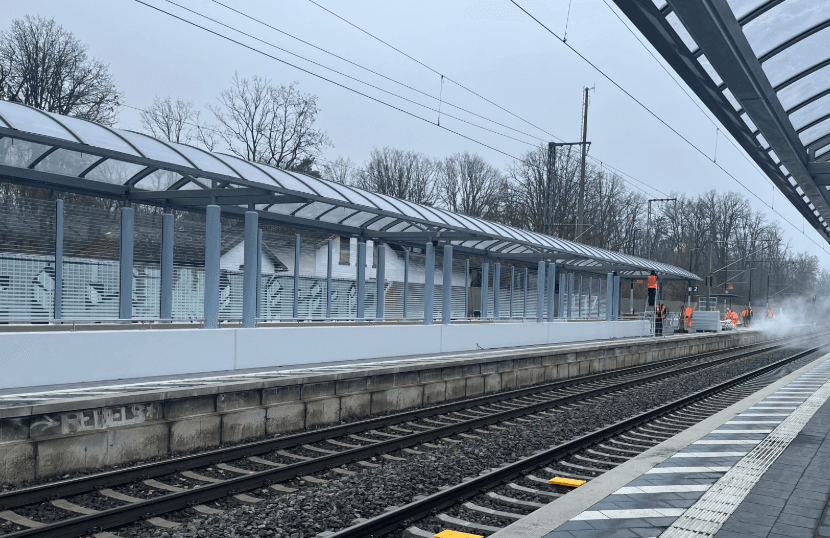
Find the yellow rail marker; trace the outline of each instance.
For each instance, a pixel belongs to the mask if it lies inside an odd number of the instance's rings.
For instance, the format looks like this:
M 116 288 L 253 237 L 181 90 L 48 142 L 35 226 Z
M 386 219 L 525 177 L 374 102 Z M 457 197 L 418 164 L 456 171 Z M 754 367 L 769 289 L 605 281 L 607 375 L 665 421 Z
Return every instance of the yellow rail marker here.
M 447 529 L 439 533 L 434 535 L 434 538 L 484 538 L 484 536 L 465 533 Z
M 549 484 L 557 485 L 573 487 L 579 487 L 587 482 L 584 480 L 571 479 L 562 477 L 554 477 L 549 480 Z

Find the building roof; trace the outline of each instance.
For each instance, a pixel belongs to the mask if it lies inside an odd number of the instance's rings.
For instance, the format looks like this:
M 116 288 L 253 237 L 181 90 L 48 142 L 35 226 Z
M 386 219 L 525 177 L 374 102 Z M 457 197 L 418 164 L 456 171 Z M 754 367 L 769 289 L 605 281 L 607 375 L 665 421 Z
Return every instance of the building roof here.
M 616 271 L 622 276 L 643 276 L 654 270 L 666 279 L 700 279 L 695 275 L 677 267 L 429 207 L 241 159 L 231 155 L 211 153 L 195 147 L 160 140 L 143 134 L 113 128 L 0 100 L 0 180 L 39 185 L 54 189 L 197 211 L 212 203 L 221 205 L 224 216 L 242 216 L 251 203 L 265 222 L 387 242 L 414 245 L 437 239 L 452 244 L 457 254 L 527 262 L 548 260 L 575 271 L 597 273 Z

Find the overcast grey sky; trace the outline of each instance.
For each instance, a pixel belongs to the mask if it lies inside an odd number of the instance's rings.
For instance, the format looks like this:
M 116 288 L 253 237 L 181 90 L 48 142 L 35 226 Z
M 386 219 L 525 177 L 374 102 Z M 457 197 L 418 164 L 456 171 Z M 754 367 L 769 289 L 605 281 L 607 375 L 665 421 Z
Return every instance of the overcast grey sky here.
M 665 197 L 655 190 L 693 195 L 711 189 L 740 192 L 782 225 L 795 250 L 816 253 L 823 267 L 830 267 L 830 251 L 817 232 L 804 225 L 802 217 L 746 158 L 720 135 L 716 161 L 747 186 L 752 194 L 710 162 L 716 148 L 716 127 L 654 59 L 627 28 L 634 26 L 607 0 L 525 0 L 520 4 L 561 36 L 567 27 L 567 42 L 707 154 L 700 154 L 507 0 L 472 0 L 403 2 L 399 0 L 315 0 L 322 5 L 556 137 L 570 141 L 580 138 L 582 87 L 595 86 L 590 105 L 588 134 L 592 156 L 642 181 L 627 180 L 653 198 Z M 300 90 L 318 95 L 321 109 L 318 125 L 328 133 L 335 146 L 326 151 L 325 158 L 348 157 L 360 165 L 373 147 L 392 146 L 440 157 L 464 150 L 477 152 L 502 169 L 532 146 L 442 116 L 441 125 L 495 148 L 503 154 L 435 126 L 436 113 L 320 68 L 185 11 L 164 0 L 141 0 L 422 117 L 425 122 L 185 23 L 132 0 L 30 0 L 24 3 L 2 0 L 1 27 L 26 14 L 51 16 L 89 45 L 91 54 L 109 64 L 128 106 L 145 107 L 157 96 L 181 97 L 204 109 L 227 85 L 236 70 L 241 76 L 264 75 L 276 83 L 298 82 Z M 432 99 L 349 65 L 236 14 L 209 0 L 174 0 L 180 4 L 268 42 L 435 109 L 442 82 L 438 74 L 389 49 L 306 0 L 221 0 L 229 5 L 275 27 L 427 93 Z M 486 122 L 450 108 L 448 102 L 547 141 L 550 136 L 445 80 L 442 110 L 536 145 L 540 140 Z M 138 112 L 127 107 L 121 111 L 119 127 L 141 130 Z M 792 226 L 761 203 L 752 193 L 775 207 Z

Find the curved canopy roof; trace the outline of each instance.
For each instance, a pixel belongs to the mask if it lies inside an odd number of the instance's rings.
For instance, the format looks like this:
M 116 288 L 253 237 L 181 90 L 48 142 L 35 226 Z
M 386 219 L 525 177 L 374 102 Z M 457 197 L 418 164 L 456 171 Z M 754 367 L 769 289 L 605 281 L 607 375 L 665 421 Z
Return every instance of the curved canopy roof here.
M 642 276 L 653 270 L 665 278 L 700 280 L 695 275 L 680 268 L 482 220 L 389 197 L 348 186 L 247 161 L 231 155 L 208 152 L 192 146 L 159 140 L 146 135 L 46 112 L 23 105 L 0 100 L 0 180 L 35 184 L 54 189 L 197 211 L 212 202 L 221 205 L 224 214 L 241 216 L 252 203 L 262 219 L 279 224 L 401 244 L 419 245 L 431 240 L 449 241 L 456 252 L 485 257 L 529 262 L 548 259 L 573 270 L 597 273 L 617 271 L 624 276 Z
M 830 242 L 830 117 L 830 3 L 826 0 L 614 0 L 617 5 L 639 29 L 806 219 Z

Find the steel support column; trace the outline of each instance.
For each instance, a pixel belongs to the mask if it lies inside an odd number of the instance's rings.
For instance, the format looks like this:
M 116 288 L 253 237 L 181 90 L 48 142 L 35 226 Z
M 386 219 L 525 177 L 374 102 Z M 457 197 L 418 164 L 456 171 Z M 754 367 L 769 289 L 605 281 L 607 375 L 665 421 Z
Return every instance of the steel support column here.
M 260 229 L 257 230 L 257 263 L 256 286 L 256 318 L 261 318 L 262 285 L 262 247 L 263 231 Z
M 452 270 L 453 248 L 451 245 L 444 245 L 444 254 L 442 278 L 443 282 L 442 289 L 442 308 L 443 324 L 448 326 L 451 322 L 451 301 L 452 279 Z
M 510 300 L 509 309 L 509 319 L 513 318 L 514 295 L 515 277 L 515 266 L 511 266 L 510 289 L 509 302 Z
M 301 246 L 301 238 L 300 234 L 295 234 L 294 264 L 293 287 L 293 317 L 295 320 L 299 318 L 299 285 Z
M 404 273 L 404 277 L 403 304 L 403 319 L 406 319 L 408 316 L 408 292 L 409 276 L 410 258 L 410 254 L 409 250 L 405 250 Z
M 435 248 L 433 242 L 427 242 L 426 247 L 425 272 L 424 307 L 424 325 L 432 325 L 434 317 L 434 290 L 435 256 Z
M 174 216 L 167 208 L 162 216 L 162 234 L 160 274 L 160 318 L 165 319 L 172 319 L 173 279 L 174 237 Z
M 561 273 L 559 277 L 559 294 L 558 309 L 560 318 L 566 318 L 565 301 L 565 297 L 567 293 L 566 284 L 566 273 Z
M 614 277 L 613 273 L 607 273 L 606 292 L 606 321 L 610 321 L 614 318 L 612 316 L 613 306 L 613 288 L 614 290 L 613 281 Z
M 523 299 L 523 319 L 527 317 L 527 307 L 528 285 L 528 276 L 529 272 L 527 266 L 524 270 L 524 287 L 523 294 L 524 292 Z
M 207 329 L 216 329 L 220 326 L 218 320 L 219 314 L 220 272 L 221 242 L 221 208 L 217 205 L 207 205 L 206 210 L 205 264 L 204 326 Z
M 536 314 L 537 322 L 542 323 L 544 320 L 544 309 L 545 287 L 545 261 L 539 261 L 537 265 L 537 301 Z
M 464 318 L 470 318 L 469 303 L 470 276 L 470 264 L 469 259 L 465 259 L 465 283 L 464 306 Z
M 494 299 L 494 318 L 499 319 L 500 317 L 500 268 L 501 264 L 497 262 L 494 265 L 493 287 Z
M 547 318 L 548 322 L 553 322 L 555 315 L 555 299 L 556 277 L 556 263 L 548 263 L 548 289 L 547 291 L 548 295 Z
M 326 291 L 327 289 L 326 298 L 326 319 L 331 319 L 332 309 L 332 280 L 333 264 L 332 260 L 333 256 L 333 240 L 329 238 L 327 246 L 328 251 L 327 262 L 327 284 Z
M 613 298 L 614 302 L 613 309 L 613 318 L 615 321 L 619 320 L 621 288 L 620 283 L 620 276 L 616 275 L 614 277 L 614 293 Z
M 486 319 L 488 316 L 488 311 L 489 295 L 488 291 L 489 277 L 489 263 L 483 261 L 481 271 L 481 319 Z
M 592 275 L 589 279 L 588 289 L 587 312 L 587 318 L 590 319 L 592 314 L 592 310 L 591 306 L 593 295 L 593 278 Z
M 53 297 L 54 303 L 54 308 L 53 319 L 62 319 L 62 301 L 63 267 L 63 246 L 64 224 L 64 201 L 60 199 L 56 200 L 55 227 L 55 272 Z
M 578 295 L 577 300 L 577 310 L 578 318 L 581 319 L 582 317 L 582 309 L 583 277 L 581 274 L 579 277 Z
M 357 282 L 357 318 L 361 320 L 365 318 L 365 311 L 364 307 L 365 303 L 365 285 L 366 263 L 366 243 L 363 241 L 358 241 L 357 246 L 357 266 L 356 270 L 357 274 L 356 278 Z
M 252 328 L 256 327 L 256 300 L 257 246 L 258 224 L 258 213 L 255 211 L 247 211 L 245 214 L 243 282 L 242 328 Z
M 377 318 L 383 320 L 385 316 L 385 246 L 381 244 L 377 248 L 377 253 L 378 259 L 376 260 L 377 270 L 376 268 L 377 294 Z
M 134 209 L 129 207 L 122 207 L 121 212 L 120 259 L 120 283 L 119 306 L 119 319 L 132 319 L 133 265 L 134 243 Z

